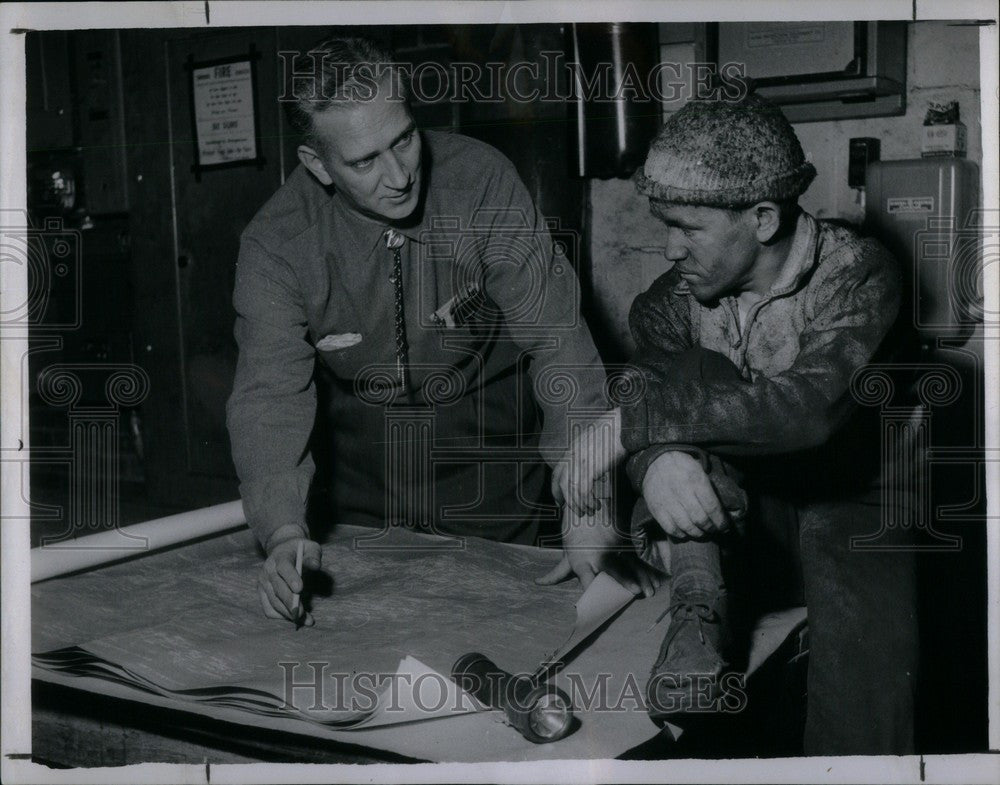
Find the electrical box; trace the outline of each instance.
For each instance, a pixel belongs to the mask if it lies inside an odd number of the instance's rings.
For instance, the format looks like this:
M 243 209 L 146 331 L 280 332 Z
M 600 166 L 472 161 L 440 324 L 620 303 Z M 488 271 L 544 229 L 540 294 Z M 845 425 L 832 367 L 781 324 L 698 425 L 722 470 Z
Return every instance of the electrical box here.
M 849 144 L 849 158 L 848 181 L 849 186 L 853 188 L 860 188 L 865 186 L 867 168 L 872 163 L 880 159 L 880 139 L 871 137 L 862 137 L 858 138 L 851 138 Z
M 912 317 L 914 326 L 925 340 L 967 333 L 982 317 L 982 273 L 981 212 L 979 208 L 979 169 L 972 161 L 956 158 L 926 158 L 910 160 L 872 162 L 868 168 L 866 182 L 866 230 L 886 245 L 902 262 L 908 295 L 904 295 L 904 307 Z

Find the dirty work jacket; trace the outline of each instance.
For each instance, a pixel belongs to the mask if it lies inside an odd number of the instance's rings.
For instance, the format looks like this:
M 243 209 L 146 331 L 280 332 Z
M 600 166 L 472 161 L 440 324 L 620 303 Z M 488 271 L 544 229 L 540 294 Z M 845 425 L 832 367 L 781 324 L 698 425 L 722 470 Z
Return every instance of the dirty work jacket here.
M 622 409 L 623 444 L 632 454 L 628 473 L 638 483 L 660 450 L 645 448 L 662 443 L 688 443 L 722 456 L 793 457 L 800 471 L 825 465 L 834 457 L 852 461 L 857 474 L 877 472 L 878 448 L 850 455 L 854 438 L 841 430 L 851 417 L 868 427 L 871 418 L 860 417 L 851 384 L 855 373 L 880 356 L 899 310 L 901 282 L 897 262 L 881 245 L 844 227 L 824 223 L 803 212 L 798 219 L 789 255 L 768 295 L 751 307 L 742 329 L 735 297 L 723 297 L 716 305 L 700 305 L 678 274 L 669 270 L 633 302 L 629 324 L 637 346 L 635 361 L 646 394 Z M 728 358 L 739 370 L 744 382 L 710 381 L 672 372 L 672 355 L 693 347 L 713 350 Z M 785 484 L 799 484 L 801 479 L 785 476 Z

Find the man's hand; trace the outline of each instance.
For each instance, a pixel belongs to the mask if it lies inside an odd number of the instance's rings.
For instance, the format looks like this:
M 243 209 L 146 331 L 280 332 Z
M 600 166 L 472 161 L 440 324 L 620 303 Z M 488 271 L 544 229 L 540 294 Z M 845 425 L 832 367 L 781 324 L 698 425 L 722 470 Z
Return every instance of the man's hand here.
M 595 516 L 581 517 L 575 515 L 568 507 L 564 508 L 563 531 L 563 554 L 559 563 L 547 574 L 536 579 L 538 585 L 552 585 L 577 575 L 585 591 L 599 572 L 606 571 L 632 593 L 652 597 L 664 576 L 645 564 L 632 552 L 624 547 L 624 539 L 614 528 L 610 500 L 606 500 L 601 512 Z
M 621 409 L 614 409 L 587 425 L 574 440 L 569 449 L 554 469 L 551 488 L 553 496 L 558 504 L 566 504 L 577 515 L 591 515 L 602 507 L 594 491 L 595 482 L 609 472 L 611 468 L 625 457 L 626 452 L 621 441 Z
M 699 461 L 684 452 L 669 451 L 656 458 L 649 467 L 642 483 L 642 493 L 650 512 L 669 537 L 680 540 L 700 538 L 726 529 L 729 524 L 729 518 L 722 505 L 708 476 Z
M 299 596 L 303 588 L 303 582 L 296 569 L 296 555 L 299 542 L 303 543 L 303 555 L 302 564 L 303 570 L 318 570 L 321 565 L 321 549 L 317 543 L 300 536 L 295 536 L 270 546 L 270 552 L 258 576 L 258 589 L 264 613 L 268 618 L 295 621 L 301 620 L 304 625 L 311 626 L 315 623 L 311 615 L 306 612 Z

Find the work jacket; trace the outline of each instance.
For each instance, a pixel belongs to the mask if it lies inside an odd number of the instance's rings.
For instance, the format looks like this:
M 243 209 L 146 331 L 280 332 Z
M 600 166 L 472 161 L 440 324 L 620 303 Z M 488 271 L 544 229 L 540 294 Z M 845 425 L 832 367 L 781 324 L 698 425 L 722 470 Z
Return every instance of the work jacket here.
M 899 339 L 895 324 L 900 305 L 901 277 L 897 261 L 878 243 L 842 226 L 819 221 L 803 211 L 798 217 L 789 253 L 769 293 L 750 308 L 742 325 L 735 296 L 727 296 L 708 306 L 698 302 L 678 273 L 669 270 L 633 302 L 628 321 L 638 349 L 633 362 L 644 394 L 622 408 L 623 443 L 632 454 L 628 466 L 633 481 L 639 486 L 651 461 L 670 443 L 692 445 L 735 462 L 743 470 L 754 474 L 759 487 L 803 500 L 823 494 L 876 492 L 886 478 L 879 444 L 881 404 L 868 394 L 875 365 L 894 354 Z M 677 356 L 694 346 L 721 354 L 735 365 L 739 379 L 705 378 L 697 374 L 675 372 Z

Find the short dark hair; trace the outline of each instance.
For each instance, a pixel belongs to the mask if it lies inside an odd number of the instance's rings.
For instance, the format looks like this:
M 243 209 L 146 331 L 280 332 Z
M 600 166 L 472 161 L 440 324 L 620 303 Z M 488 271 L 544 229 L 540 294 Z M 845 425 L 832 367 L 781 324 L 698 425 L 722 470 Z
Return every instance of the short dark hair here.
M 370 100 L 388 72 L 399 76 L 400 100 L 407 100 L 410 95 L 406 69 L 400 67 L 391 48 L 370 37 L 357 35 L 325 38 L 306 53 L 298 53 L 294 56 L 284 96 L 291 99 L 283 101 L 286 116 L 293 129 L 304 137 L 305 142 L 315 147 L 321 147 L 321 142 L 314 134 L 313 116 L 357 98 Z

